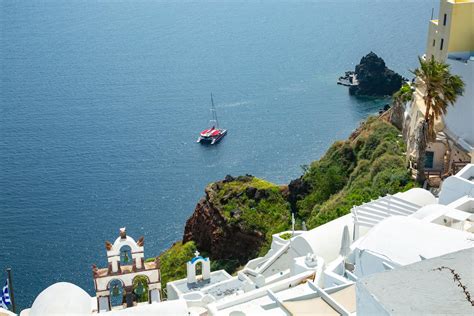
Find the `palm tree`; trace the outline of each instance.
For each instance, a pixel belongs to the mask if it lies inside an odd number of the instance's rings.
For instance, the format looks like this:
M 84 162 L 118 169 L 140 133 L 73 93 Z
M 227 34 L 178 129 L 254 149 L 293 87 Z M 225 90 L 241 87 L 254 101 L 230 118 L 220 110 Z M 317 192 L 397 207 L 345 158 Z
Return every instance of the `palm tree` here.
M 413 94 L 413 90 L 409 84 L 405 83 L 398 91 L 393 94 L 392 99 L 393 99 L 392 104 L 392 108 L 390 118 L 390 122 L 399 129 L 402 130 L 403 126 L 404 115 L 405 109 L 405 104 L 412 99 Z
M 420 67 L 411 72 L 417 77 L 416 85 L 424 92 L 423 100 L 426 108 L 424 118 L 420 123 L 417 130 L 417 134 L 416 138 L 418 150 L 417 165 L 417 181 L 421 183 L 425 180 L 424 168 L 425 164 L 426 150 L 428 143 L 436 140 L 436 134 L 434 128 L 434 121 L 439 118 L 442 114 L 446 114 L 448 106 L 454 104 L 459 96 L 463 94 L 464 84 L 460 76 L 452 75 L 449 70 L 449 66 L 445 63 L 437 61 L 433 58 L 426 60 L 419 57 Z

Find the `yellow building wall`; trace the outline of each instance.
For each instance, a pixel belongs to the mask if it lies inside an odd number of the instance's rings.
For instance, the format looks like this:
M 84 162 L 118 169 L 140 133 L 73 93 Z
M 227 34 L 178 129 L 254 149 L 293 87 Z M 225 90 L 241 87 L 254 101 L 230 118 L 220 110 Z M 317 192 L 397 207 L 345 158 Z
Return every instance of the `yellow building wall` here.
M 461 1 L 457 0 L 455 5 L 453 5 L 451 21 L 451 26 L 450 30 L 448 48 L 448 52 L 453 52 L 474 51 L 474 2 Z
M 474 0 L 440 0 L 439 18 L 435 20 L 431 20 L 429 25 L 428 38 L 426 50 L 427 59 L 433 57 L 440 61 L 445 61 L 449 53 L 460 52 L 470 52 L 474 51 Z M 446 25 L 444 25 L 444 15 L 447 14 Z M 441 50 L 441 42 L 444 43 Z

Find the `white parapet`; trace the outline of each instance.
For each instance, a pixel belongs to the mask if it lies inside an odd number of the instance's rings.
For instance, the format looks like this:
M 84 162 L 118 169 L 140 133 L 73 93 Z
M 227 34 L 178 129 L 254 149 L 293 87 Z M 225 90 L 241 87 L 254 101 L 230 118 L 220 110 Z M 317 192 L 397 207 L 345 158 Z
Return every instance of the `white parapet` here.
M 464 168 L 459 171 L 456 175 L 448 177 L 442 184 L 442 189 L 439 196 L 439 203 L 446 205 L 464 196 L 474 197 L 474 164 L 467 164 Z

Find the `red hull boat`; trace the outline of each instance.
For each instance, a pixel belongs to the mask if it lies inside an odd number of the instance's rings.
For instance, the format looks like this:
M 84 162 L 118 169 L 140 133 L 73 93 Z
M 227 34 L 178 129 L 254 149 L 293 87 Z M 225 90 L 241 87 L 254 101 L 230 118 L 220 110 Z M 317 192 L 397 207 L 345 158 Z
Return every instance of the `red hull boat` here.
M 215 108 L 212 93 L 211 95 L 211 113 L 210 128 L 206 129 L 201 132 L 197 142 L 203 144 L 209 144 L 213 145 L 219 142 L 227 133 L 226 129 L 219 128 L 219 125 Z

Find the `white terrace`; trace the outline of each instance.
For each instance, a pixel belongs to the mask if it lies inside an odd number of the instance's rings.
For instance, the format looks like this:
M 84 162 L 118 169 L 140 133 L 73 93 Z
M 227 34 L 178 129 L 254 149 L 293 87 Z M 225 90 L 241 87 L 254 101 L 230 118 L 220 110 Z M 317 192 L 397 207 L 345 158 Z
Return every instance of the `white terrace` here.
M 371 228 L 387 218 L 393 216 L 407 216 L 412 214 L 419 210 L 422 206 L 436 203 L 436 198 L 426 190 L 415 188 L 406 192 L 393 195 L 387 195 L 378 199 L 353 208 L 351 211 L 355 227 L 354 230 L 354 239 L 358 239 L 360 234 L 360 227 L 363 226 Z

